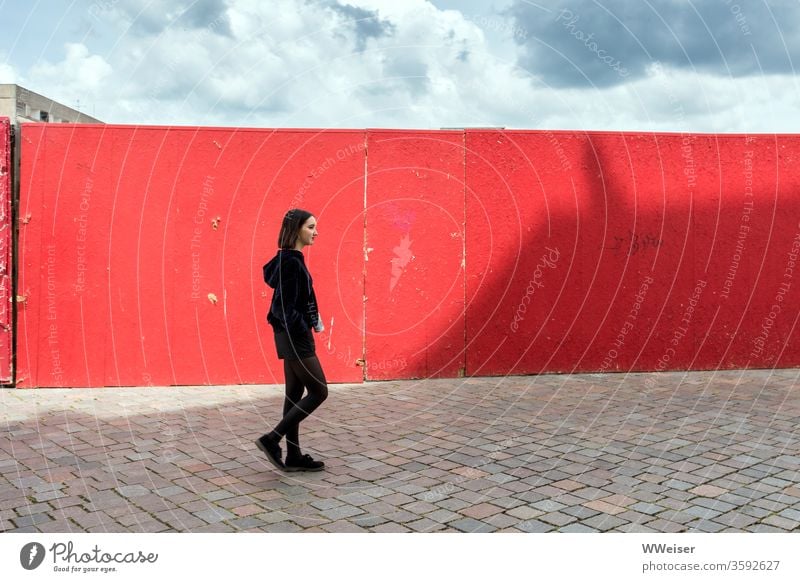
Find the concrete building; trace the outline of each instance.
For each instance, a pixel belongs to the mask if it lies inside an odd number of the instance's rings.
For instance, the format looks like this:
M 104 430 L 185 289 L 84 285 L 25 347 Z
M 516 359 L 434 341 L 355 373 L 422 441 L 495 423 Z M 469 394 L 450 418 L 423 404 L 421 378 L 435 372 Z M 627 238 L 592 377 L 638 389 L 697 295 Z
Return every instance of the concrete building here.
M 0 117 L 8 117 L 11 121 L 12 125 L 16 126 L 24 122 L 78 123 L 103 123 L 98 120 L 81 112 L 15 84 L 0 84 Z
M 8 117 L 11 123 L 12 133 L 12 144 L 17 138 L 20 123 L 32 122 L 65 123 L 104 123 L 99 120 L 18 85 L 14 84 L 0 84 L 0 117 Z M 20 148 L 12 146 L 12 161 L 13 191 L 18 194 L 19 168 L 19 152 Z

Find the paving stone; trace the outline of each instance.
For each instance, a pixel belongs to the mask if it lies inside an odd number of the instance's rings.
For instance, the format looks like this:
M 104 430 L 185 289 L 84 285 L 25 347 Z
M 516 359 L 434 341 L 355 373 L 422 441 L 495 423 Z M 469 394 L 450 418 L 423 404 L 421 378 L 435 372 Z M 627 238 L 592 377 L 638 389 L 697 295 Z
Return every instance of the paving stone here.
M 381 498 L 382 502 L 388 503 L 399 506 L 415 501 L 415 498 L 405 494 L 401 493 L 393 493 L 395 494 L 388 495 Z
M 242 518 L 254 515 L 262 512 L 262 508 L 256 504 L 249 503 L 238 507 L 230 507 L 231 512 L 237 516 Z M 241 502 L 246 500 L 237 500 Z
M 570 506 L 563 509 L 560 511 L 566 514 L 577 518 L 580 520 L 584 520 L 599 514 L 599 512 L 595 510 L 589 508 L 582 505 L 576 505 L 574 506 Z
M 375 460 L 370 459 L 368 460 L 362 461 L 349 465 L 352 469 L 360 471 L 377 467 L 383 466 L 385 464 L 381 461 Z
M 288 521 L 289 521 L 299 526 L 304 530 L 314 527 L 318 527 L 330 522 L 330 520 L 317 516 L 299 515 L 290 515 Z
M 637 524 L 647 529 L 632 529 L 626 526 L 619 528 L 619 531 L 632 532 L 652 532 L 654 531 L 662 533 L 679 533 L 688 531 L 688 525 L 658 518 L 643 524 Z
M 425 518 L 403 524 L 414 532 L 432 532 L 444 529 L 445 525 L 436 521 Z
M 488 517 L 502 512 L 503 508 L 487 503 L 482 503 L 480 504 L 463 508 L 459 512 L 465 516 L 477 519 L 484 519 Z
M 499 473 L 488 476 L 487 479 L 488 480 L 495 482 L 499 484 L 503 484 L 517 480 L 519 478 L 503 473 Z
M 510 496 L 506 495 L 501 497 L 491 497 L 490 503 L 504 509 L 511 509 L 515 507 L 519 507 L 521 505 L 525 505 L 525 502 L 515 497 Z
M 419 515 L 411 512 L 400 509 L 383 515 L 388 521 L 396 523 L 402 523 L 402 524 L 414 521 L 420 518 Z
M 39 493 L 35 493 L 33 496 L 36 502 L 43 502 L 55 500 L 60 498 L 67 497 L 67 494 L 61 491 L 48 491 L 50 492 Z
M 694 484 L 676 479 L 670 479 L 662 483 L 663 486 L 670 489 L 676 489 L 681 491 L 685 491 L 690 489 L 694 487 Z
M 666 510 L 666 507 L 657 504 L 640 502 L 641 503 L 636 503 L 630 506 L 631 510 L 649 515 L 655 515 L 661 512 Z
M 712 485 L 702 485 L 689 489 L 689 492 L 699 496 L 710 497 L 718 497 L 728 492 L 729 491 L 720 487 L 716 487 Z
M 441 481 L 433 479 L 425 478 L 423 479 L 419 478 L 414 480 L 414 483 L 410 483 L 394 487 L 397 492 L 412 496 L 427 491 L 429 487 L 434 487 L 441 484 Z
M 254 517 L 246 517 L 239 519 L 235 519 L 229 522 L 230 526 L 238 530 L 246 530 L 257 529 L 263 527 L 267 525 L 262 521 Z
M 582 504 L 586 507 L 592 510 L 612 515 L 624 512 L 626 508 L 622 507 L 613 505 L 606 502 L 602 500 L 596 500 Z
M 795 523 L 800 524 L 800 509 L 785 509 L 779 513 L 779 516 L 794 521 Z
M 565 479 L 552 483 L 552 486 L 558 489 L 562 489 L 566 491 L 573 491 L 584 488 L 585 485 L 576 481 L 569 479 Z
M 173 485 L 154 490 L 157 495 L 164 497 L 171 497 L 179 495 L 188 492 L 185 488 L 178 486 Z
M 732 493 L 726 493 L 723 495 L 721 495 L 714 500 L 717 501 L 721 501 L 725 503 L 729 503 L 735 507 L 739 507 L 743 505 L 747 505 L 752 500 L 748 497 L 743 497 L 740 495 L 735 495 Z
M 344 503 L 349 504 L 355 506 L 362 506 L 371 503 L 375 502 L 375 498 L 360 492 L 354 492 L 338 496 L 339 497 L 335 498 Z
M 697 517 L 704 520 L 710 520 L 722 514 L 723 512 L 696 505 L 683 509 L 683 512 Z
M 38 513 L 40 514 L 27 515 L 16 517 L 12 519 L 16 529 L 19 530 L 28 526 L 33 526 L 52 521 L 51 517 L 44 513 Z
M 610 531 L 623 525 L 628 523 L 627 521 L 619 518 L 620 517 L 604 514 L 595 514 L 594 516 L 583 519 L 581 519 L 581 523 L 591 528 L 601 532 Z
M 311 502 L 310 505 L 317 509 L 321 510 L 325 510 L 332 509 L 344 505 L 344 502 L 337 499 L 323 499 Z
M 658 518 L 665 521 L 669 521 L 680 524 L 686 524 L 697 519 L 697 515 L 685 511 L 689 508 L 685 508 L 679 512 L 673 509 L 668 509 L 658 514 Z
M 519 523 L 516 528 L 523 532 L 534 533 L 544 533 L 553 531 L 556 529 L 553 525 L 536 520 L 527 520 Z
M 485 518 L 486 523 L 501 530 L 501 529 L 516 525 L 521 521 L 518 519 L 503 513 L 499 513 Z
M 202 497 L 207 500 L 212 502 L 219 501 L 230 498 L 235 496 L 235 493 L 225 490 L 214 490 L 202 494 Z
M 420 515 L 421 515 L 440 509 L 437 505 L 423 501 L 415 501 L 408 504 L 401 506 L 401 509 Z
M 362 528 L 369 528 L 386 523 L 388 520 L 384 516 L 376 515 L 361 514 L 353 517 L 349 519 L 352 523 Z
M 558 511 L 568 506 L 567 505 L 551 500 L 543 500 L 531 504 L 532 507 L 545 513 Z
M 580 498 L 585 500 L 592 501 L 609 496 L 607 492 L 602 489 L 593 487 L 585 487 L 585 488 L 578 490 L 572 492 L 573 495 Z
M 461 514 L 444 509 L 439 509 L 425 515 L 426 518 L 445 524 L 456 519 L 459 519 L 463 517 Z
M 548 499 L 546 495 L 544 494 L 533 491 L 524 491 L 513 496 L 526 503 L 531 504 L 538 502 L 543 501 Z
M 531 519 L 536 518 L 545 513 L 544 511 L 536 509 L 531 506 L 525 505 L 523 506 L 516 507 L 506 511 L 507 514 L 512 516 L 521 520 L 527 520 Z
M 713 518 L 713 520 L 721 524 L 738 529 L 742 529 L 758 521 L 756 518 L 737 512 L 729 512 Z
M 792 519 L 788 519 L 779 515 L 773 515 L 762 520 L 761 523 L 779 528 L 786 531 L 792 531 L 798 529 L 798 522 Z M 730 524 L 741 528 L 741 520 L 735 524 Z
M 786 480 L 773 477 L 768 477 L 763 480 L 765 484 L 781 488 L 790 487 L 795 482 Z
M 708 519 L 698 519 L 687 524 L 688 531 L 694 532 L 711 533 L 717 533 L 725 530 L 726 526 L 710 520 Z
M 797 502 L 797 500 L 790 496 L 779 493 L 774 493 L 767 496 L 766 499 L 779 503 L 787 505 L 793 504 Z
M 237 517 L 236 515 L 226 510 L 219 508 L 213 508 L 193 513 L 195 516 L 210 524 L 213 524 L 232 519 Z
M 659 498 L 663 497 L 663 493 L 667 488 L 662 484 L 658 484 L 647 481 L 644 481 L 636 490 L 630 492 L 630 496 L 635 499 L 648 502 L 657 500 Z
M 597 533 L 597 530 L 586 525 L 581 523 L 573 523 L 566 526 L 559 528 L 558 531 L 564 533 Z
M 303 531 L 303 528 L 296 524 L 288 521 L 282 521 L 277 523 L 267 524 L 261 527 L 261 531 L 273 533 L 291 533 Z M 332 531 L 329 527 L 333 525 L 329 523 L 327 523 L 320 526 L 327 531 Z M 350 527 L 353 525 L 348 523 L 347 526 Z M 198 532 L 202 530 L 194 530 Z M 362 531 L 359 527 L 359 531 Z
M 341 520 L 364 513 L 364 509 L 349 505 L 343 505 L 329 509 L 324 510 L 319 513 L 331 521 Z
M 494 531 L 497 529 L 487 523 L 470 518 L 465 518 L 463 519 L 455 520 L 447 524 L 448 527 L 456 529 L 460 531 L 474 533 L 486 533 Z
M 445 509 L 454 511 L 458 511 L 463 508 L 471 505 L 471 503 L 458 499 L 454 499 L 450 498 L 435 502 L 437 506 Z
M 742 506 L 737 508 L 738 511 L 746 515 L 754 517 L 760 519 L 767 517 L 773 513 L 772 511 L 757 507 L 753 506 Z
M 563 526 L 577 521 L 577 518 L 571 515 L 556 511 L 556 512 L 547 513 L 538 517 L 538 520 L 550 524 L 557 526 Z
M 692 505 L 696 505 L 724 513 L 735 509 L 740 506 L 733 503 L 728 503 L 719 499 L 714 499 L 698 498 L 691 501 Z

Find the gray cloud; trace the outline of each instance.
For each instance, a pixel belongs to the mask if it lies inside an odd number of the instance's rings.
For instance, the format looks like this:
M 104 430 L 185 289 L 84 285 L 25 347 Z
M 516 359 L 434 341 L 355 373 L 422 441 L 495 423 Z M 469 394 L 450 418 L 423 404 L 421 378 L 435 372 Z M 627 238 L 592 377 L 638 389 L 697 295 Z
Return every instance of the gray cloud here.
M 794 73 L 793 60 L 800 56 L 800 3 L 787 0 L 748 2 L 732 0 L 715 0 L 688 2 L 681 0 L 647 0 L 640 2 L 625 0 L 558 0 L 542 5 L 516 0 L 506 13 L 526 35 L 514 37 L 523 49 L 518 64 L 554 87 L 609 86 L 645 76 L 649 67 L 655 63 L 671 67 L 727 76 L 739 77 L 764 73 Z
M 166 4 L 170 10 L 166 10 L 164 4 L 155 2 L 142 2 L 142 0 L 101 0 L 96 4 L 102 9 L 116 10 L 128 22 L 135 33 L 147 36 L 160 34 L 163 30 L 169 27 L 180 27 L 195 30 L 207 30 L 216 34 L 227 36 L 231 34 L 230 25 L 226 13 L 226 5 L 224 0 L 184 0 L 180 2 Z
M 183 25 L 187 25 L 195 29 L 202 29 L 207 28 L 218 34 L 222 34 L 229 37 L 231 33 L 230 27 L 230 23 L 227 17 L 225 3 L 221 0 L 194 0 L 185 10 L 181 15 L 178 22 Z
M 340 15 L 353 24 L 356 35 L 356 51 L 364 51 L 368 38 L 379 38 L 383 36 L 391 36 L 396 30 L 394 25 L 389 20 L 381 20 L 378 15 L 377 11 L 371 11 L 346 4 L 342 5 L 335 1 L 328 4 L 329 8 Z
M 387 78 L 382 80 L 380 84 L 368 88 L 368 92 L 374 94 L 389 93 L 397 91 L 399 87 L 403 87 L 412 95 L 416 97 L 422 96 L 427 92 L 429 85 L 429 66 L 417 55 L 406 55 L 395 51 L 384 63 L 383 72 Z

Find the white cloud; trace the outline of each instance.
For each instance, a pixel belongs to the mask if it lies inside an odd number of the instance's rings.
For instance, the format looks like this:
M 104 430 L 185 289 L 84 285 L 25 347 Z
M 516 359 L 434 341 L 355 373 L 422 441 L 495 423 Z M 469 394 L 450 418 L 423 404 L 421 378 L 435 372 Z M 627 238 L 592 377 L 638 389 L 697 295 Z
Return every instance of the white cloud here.
M 334 0 L 228 0 L 204 0 L 202 7 L 210 22 L 193 15 L 190 21 L 178 11 L 170 16 L 151 11 L 149 0 L 121 0 L 93 16 L 95 29 L 102 30 L 108 50 L 102 51 L 100 44 L 68 44 L 61 55 L 39 62 L 17 82 L 71 105 L 78 99 L 104 121 L 122 123 L 219 125 L 267 127 L 367 127 L 428 128 L 487 125 L 521 128 L 686 131 L 796 131 L 800 116 L 794 107 L 799 91 L 793 77 L 777 75 L 730 78 L 678 68 L 652 68 L 646 76 L 605 88 L 553 88 L 541 83 L 538 71 L 519 68 L 512 20 L 498 14 L 441 10 L 426 0 L 353 0 L 334 6 Z M 15 71 L 0 65 L 0 75 Z
M 72 107 L 78 101 L 84 104 L 94 99 L 103 99 L 107 95 L 109 82 L 113 71 L 111 65 L 100 56 L 91 54 L 86 46 L 80 43 L 66 43 L 63 61 L 55 63 L 39 60 L 19 82 L 31 89 L 44 94 Z
M 560 97 L 565 107 L 553 108 L 546 120 L 546 127 L 572 129 L 683 132 L 755 133 L 764 132 L 797 132 L 800 125 L 800 116 L 794 104 L 800 91 L 796 80 L 790 76 L 770 75 L 743 78 L 721 77 L 678 69 L 663 69 L 637 81 L 601 90 L 549 90 L 554 99 Z
M 9 64 L 4 62 L 0 62 L 0 84 L 12 84 L 17 83 L 17 75 L 15 69 Z
M 349 7 L 376 12 L 376 19 L 359 22 L 329 4 L 298 0 L 276 0 L 268 4 L 254 0 L 231 2 L 225 10 L 226 35 L 212 28 L 185 28 L 180 19 L 162 20 L 160 28 L 150 16 L 145 26 L 135 26 L 136 6 L 126 1 L 123 11 L 108 14 L 105 24 L 116 27 L 119 37 L 109 60 L 113 68 L 113 81 L 108 83 L 98 116 L 111 122 L 180 123 L 286 126 L 348 126 L 438 127 L 443 125 L 483 123 L 492 118 L 499 78 L 506 89 L 525 90 L 524 79 L 504 79 L 496 70 L 509 71 L 512 66 L 495 61 L 481 28 L 454 10 L 442 11 L 423 0 L 390 3 L 354 0 Z

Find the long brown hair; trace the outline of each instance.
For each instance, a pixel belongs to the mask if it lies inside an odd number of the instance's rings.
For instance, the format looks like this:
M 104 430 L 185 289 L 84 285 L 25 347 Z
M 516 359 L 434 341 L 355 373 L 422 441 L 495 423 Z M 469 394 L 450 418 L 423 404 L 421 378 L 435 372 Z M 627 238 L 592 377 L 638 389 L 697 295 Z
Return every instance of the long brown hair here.
M 302 209 L 290 209 L 286 214 L 283 219 L 278 239 L 278 245 L 280 249 L 294 249 L 295 245 L 297 241 L 299 232 L 303 225 L 309 218 L 313 216 L 310 212 Z

